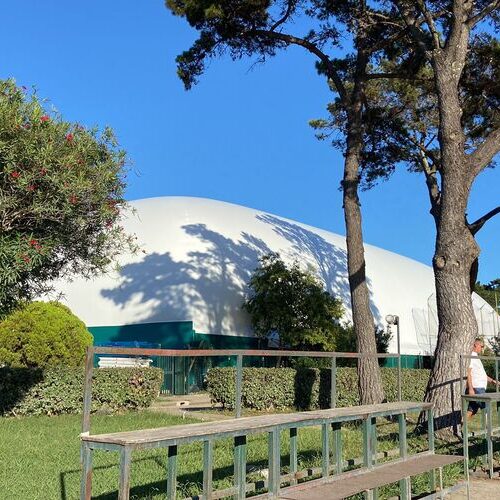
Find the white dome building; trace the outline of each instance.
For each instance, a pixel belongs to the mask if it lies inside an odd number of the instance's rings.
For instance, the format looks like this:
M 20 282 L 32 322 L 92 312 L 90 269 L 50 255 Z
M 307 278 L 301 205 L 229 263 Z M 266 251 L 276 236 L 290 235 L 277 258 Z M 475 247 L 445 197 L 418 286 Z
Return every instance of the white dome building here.
M 295 259 L 314 267 L 330 292 L 344 302 L 347 320 L 350 316 L 350 302 L 346 263 L 346 248 L 345 237 L 267 213 L 232 204 L 206 199 L 183 197 L 161 197 L 130 202 L 135 211 L 124 219 L 125 230 L 136 235 L 142 251 L 121 257 L 118 270 L 89 281 L 78 278 L 71 282 L 62 282 L 57 285 L 65 303 L 88 325 L 98 343 L 113 341 L 148 341 L 169 348 L 199 345 L 202 340 L 215 347 L 256 347 L 248 316 L 241 308 L 247 289 L 246 285 L 261 256 L 271 251 L 278 252 L 287 262 Z M 374 317 L 377 324 L 384 327 L 386 314 L 397 314 L 400 320 L 402 354 L 414 355 L 432 354 L 437 329 L 432 268 L 410 259 L 370 245 L 365 245 L 367 277 Z M 487 303 L 475 294 L 474 301 L 479 312 L 498 328 L 498 317 Z M 396 352 L 396 340 L 394 335 L 390 351 Z

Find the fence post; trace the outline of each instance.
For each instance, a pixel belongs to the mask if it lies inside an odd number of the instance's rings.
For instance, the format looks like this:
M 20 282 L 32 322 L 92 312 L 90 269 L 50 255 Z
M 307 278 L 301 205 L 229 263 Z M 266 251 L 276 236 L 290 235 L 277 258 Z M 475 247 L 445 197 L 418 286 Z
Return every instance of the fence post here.
M 243 359 L 243 355 L 239 354 L 237 356 L 236 379 L 236 403 L 235 401 L 236 409 L 236 418 L 241 418 L 242 388 L 242 379 Z
M 330 408 L 336 408 L 336 398 L 337 394 L 336 381 L 336 356 L 333 356 L 331 360 L 331 387 L 330 404 Z
M 461 395 L 465 394 L 464 382 L 463 377 L 464 377 L 463 360 L 463 356 L 461 353 L 459 356 L 459 373 L 460 389 L 460 393 Z
M 90 418 L 91 408 L 92 390 L 92 386 L 93 366 L 94 350 L 93 346 L 89 346 L 86 351 L 85 366 L 84 394 L 83 407 L 83 411 L 82 434 L 90 434 Z

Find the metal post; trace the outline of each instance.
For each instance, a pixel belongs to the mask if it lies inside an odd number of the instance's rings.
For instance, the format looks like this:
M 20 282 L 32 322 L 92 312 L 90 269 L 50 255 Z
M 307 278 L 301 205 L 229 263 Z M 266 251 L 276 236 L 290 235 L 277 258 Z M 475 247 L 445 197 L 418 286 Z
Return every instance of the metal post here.
M 398 364 L 398 401 L 402 401 L 402 377 L 401 354 L 400 331 L 400 323 L 398 315 L 397 317 L 396 315 L 397 321 L 396 320 L 397 340 Z
M 467 485 L 467 499 L 469 500 L 470 493 L 469 476 L 469 457 L 468 434 L 468 427 L 467 414 L 468 402 L 465 397 L 462 396 L 462 433 L 463 445 L 464 467 L 464 472 L 465 478 Z
M 210 500 L 212 497 L 213 458 L 213 442 L 209 440 L 204 441 L 203 460 L 203 487 L 202 500 Z
M 130 474 L 131 450 L 126 446 L 121 449 L 120 464 L 120 476 L 119 489 L 118 500 L 129 500 Z
M 487 445 L 488 462 L 489 474 L 490 478 L 493 478 L 493 452 L 492 429 L 492 406 L 491 401 L 486 401 L 486 410 L 487 412 L 486 417 L 487 433 L 486 431 Z
M 460 387 L 460 393 L 461 395 L 465 393 L 464 386 L 464 377 L 463 362 L 463 358 L 461 353 L 459 356 L 459 369 L 460 377 L 459 375 Z
M 290 472 L 293 476 L 290 481 L 290 485 L 298 484 L 295 475 L 298 469 L 298 458 L 297 435 L 297 428 L 290 428 L 289 432 L 290 436 Z
M 271 498 L 278 498 L 280 486 L 280 441 L 279 428 L 269 432 L 268 445 L 269 467 L 268 492 L 268 496 Z
M 82 447 L 83 465 L 80 500 L 91 500 L 92 480 L 92 450 L 87 444 L 83 444 Z
M 331 385 L 330 404 L 330 408 L 336 408 L 337 389 L 336 386 L 336 357 L 334 356 L 331 360 Z
M 329 424 L 323 422 L 322 427 L 322 477 L 328 477 L 329 473 L 330 458 L 329 447 Z
M 372 450 L 371 446 L 372 434 L 372 418 L 368 418 L 363 421 L 363 459 L 365 467 L 371 469 L 372 467 Z M 373 490 L 366 490 L 364 496 L 366 500 L 373 500 Z
M 495 358 L 495 380 L 498 381 L 499 373 L 498 358 Z M 495 384 L 496 388 L 496 392 L 499 392 L 499 385 L 497 384 Z
M 168 468 L 167 491 L 167 500 L 175 500 L 176 496 L 177 482 L 177 445 L 173 445 L 168 447 Z
M 433 452 L 435 451 L 434 426 L 434 412 L 432 408 L 427 411 L 428 435 L 428 441 L 429 451 Z M 435 471 L 431 469 L 430 474 L 430 488 L 433 493 L 436 489 L 435 476 Z
M 238 354 L 237 357 L 236 380 L 236 400 L 235 404 L 236 406 L 236 419 L 241 417 L 242 381 L 243 357 L 241 354 Z
M 335 460 L 335 466 L 336 474 L 341 474 L 343 470 L 342 448 L 342 444 L 341 423 L 332 423 L 333 431 L 334 446 Z
M 407 439 L 406 418 L 406 414 L 398 414 L 399 432 L 399 442 L 400 456 L 403 460 L 407 458 Z M 410 483 L 409 478 L 405 478 L 399 481 L 400 490 L 400 494 L 401 500 L 409 500 L 409 495 Z
M 236 498 L 239 500 L 245 499 L 246 495 L 246 436 L 236 436 L 234 439 L 234 475 L 236 491 Z
M 92 346 L 89 346 L 86 351 L 85 366 L 84 392 L 83 409 L 82 434 L 89 435 L 90 431 L 90 417 L 91 409 L 92 387 L 93 366 L 94 350 Z

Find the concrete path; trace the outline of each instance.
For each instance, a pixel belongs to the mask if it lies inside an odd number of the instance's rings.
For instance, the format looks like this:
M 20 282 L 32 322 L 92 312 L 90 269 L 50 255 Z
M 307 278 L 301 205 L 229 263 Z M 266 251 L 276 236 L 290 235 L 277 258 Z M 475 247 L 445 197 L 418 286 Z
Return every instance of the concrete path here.
M 207 410 L 214 408 L 207 393 L 197 393 L 195 394 L 176 396 L 160 396 L 149 409 L 152 411 L 156 411 L 184 417 L 189 417 L 203 421 L 215 421 L 235 418 L 234 417 L 215 412 L 207 412 Z
M 471 479 L 471 494 L 470 498 L 473 500 L 500 500 L 500 479 Z M 463 490 L 446 497 L 446 500 L 463 500 L 467 499 L 465 490 Z

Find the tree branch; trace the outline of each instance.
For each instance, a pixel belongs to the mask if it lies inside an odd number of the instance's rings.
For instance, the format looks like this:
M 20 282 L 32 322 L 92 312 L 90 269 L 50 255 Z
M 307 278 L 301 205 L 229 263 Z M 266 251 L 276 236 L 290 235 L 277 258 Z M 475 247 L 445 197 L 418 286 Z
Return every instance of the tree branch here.
M 279 33 L 271 30 L 253 29 L 249 33 L 256 35 L 282 41 L 287 44 L 301 46 L 319 58 L 326 66 L 328 76 L 333 82 L 341 99 L 344 104 L 348 104 L 348 98 L 347 91 L 342 80 L 329 57 L 314 44 L 308 41 L 298 37 L 284 33 Z
M 473 235 L 475 235 L 483 226 L 487 221 L 496 215 L 500 213 L 500 206 L 497 206 L 497 207 L 493 209 L 486 214 L 475 221 L 475 222 L 468 224 L 468 227 L 472 234 Z
M 496 9 L 500 7 L 500 0 L 494 0 L 484 8 L 484 9 L 474 16 L 470 17 L 466 22 L 470 29 L 471 29 L 488 15 Z
M 474 152 L 468 155 L 468 160 L 472 168 L 472 172 L 474 176 L 478 175 L 493 159 L 496 154 L 500 151 L 500 127 L 489 133 L 489 134 L 483 142 L 476 148 Z
M 270 31 L 274 31 L 281 25 L 286 22 L 289 17 L 290 16 L 295 5 L 295 1 L 291 0 L 289 0 L 287 6 L 287 8 L 282 18 L 277 21 L 271 26 Z
M 434 49 L 441 49 L 441 44 L 438 30 L 437 29 L 432 15 L 427 8 L 423 0 L 417 0 L 417 4 L 425 19 L 431 33 L 433 41 Z

